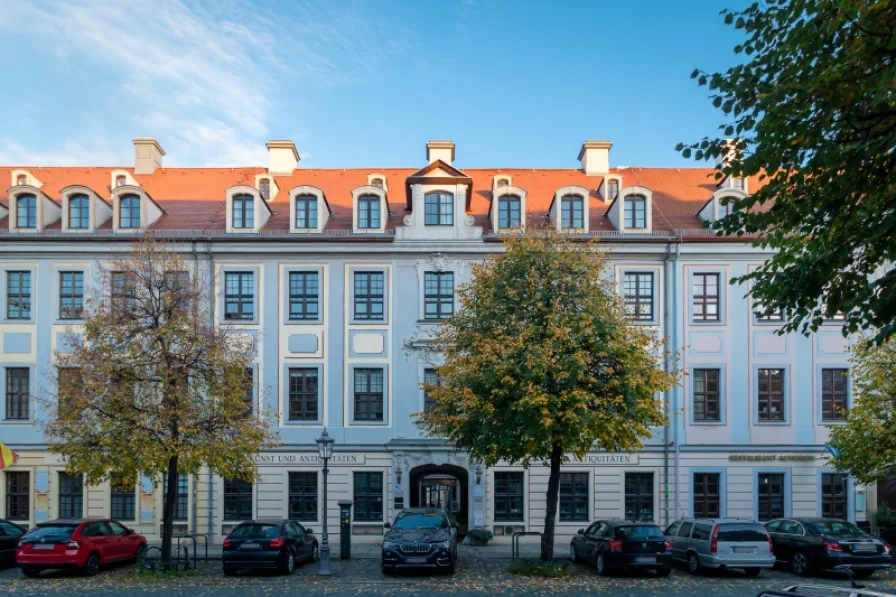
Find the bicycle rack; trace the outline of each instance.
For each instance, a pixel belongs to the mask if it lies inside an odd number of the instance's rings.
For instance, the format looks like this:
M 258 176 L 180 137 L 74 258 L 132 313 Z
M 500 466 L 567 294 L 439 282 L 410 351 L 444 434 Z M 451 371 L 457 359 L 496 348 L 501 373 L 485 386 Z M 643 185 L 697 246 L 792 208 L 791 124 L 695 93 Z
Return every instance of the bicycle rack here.
M 519 542 L 520 538 L 527 536 L 537 536 L 542 537 L 543 534 L 540 532 L 531 531 L 527 532 L 517 532 L 513 533 L 512 538 L 512 560 L 522 559 L 519 556 L 520 551 L 520 547 Z
M 193 569 L 196 569 L 198 558 L 198 544 L 197 540 L 200 536 L 203 540 L 204 550 L 204 555 L 203 562 L 206 563 L 209 561 L 208 554 L 208 538 L 207 534 L 201 533 L 189 533 L 191 534 L 181 535 L 174 538 L 177 540 L 177 551 L 179 559 L 183 559 L 187 565 L 185 569 L 189 569 L 189 548 L 186 540 L 192 541 L 193 547 Z M 186 552 L 186 558 L 181 557 L 181 540 L 185 541 L 183 548 Z

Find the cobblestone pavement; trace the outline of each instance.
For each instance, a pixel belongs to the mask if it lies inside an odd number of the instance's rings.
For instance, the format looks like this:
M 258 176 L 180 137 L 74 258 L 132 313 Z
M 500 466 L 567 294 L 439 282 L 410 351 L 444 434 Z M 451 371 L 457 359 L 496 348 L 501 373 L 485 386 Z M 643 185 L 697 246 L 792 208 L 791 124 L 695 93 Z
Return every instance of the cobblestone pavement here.
M 737 572 L 721 573 L 697 578 L 678 568 L 668 578 L 660 579 L 649 573 L 605 578 L 599 578 L 589 566 L 576 565 L 574 577 L 563 579 L 535 579 L 516 576 L 508 571 L 509 559 L 484 558 L 475 548 L 461 547 L 458 571 L 454 576 L 411 573 L 383 577 L 377 558 L 367 557 L 333 562 L 334 577 L 324 578 L 316 576 L 316 565 L 302 565 L 291 577 L 268 573 L 241 574 L 234 578 L 223 576 L 219 563 L 200 564 L 196 575 L 171 579 L 148 578 L 137 574 L 135 565 L 118 566 L 104 570 L 100 575 L 87 579 L 68 572 L 46 573 L 37 579 L 27 579 L 16 568 L 0 571 L 0 594 L 18 597 L 74 595 L 130 597 L 140 595 L 155 595 L 177 597 L 245 597 L 280 594 L 338 597 L 353 595 L 424 595 L 428 596 L 558 595 L 573 596 L 603 594 L 622 597 L 674 596 L 679 597 L 752 597 L 767 588 L 779 588 L 799 582 L 796 576 L 780 571 L 764 571 L 760 577 L 749 579 Z M 881 573 L 862 583 L 871 588 L 896 593 L 896 572 Z M 815 583 L 849 586 L 842 576 L 830 575 L 811 580 Z

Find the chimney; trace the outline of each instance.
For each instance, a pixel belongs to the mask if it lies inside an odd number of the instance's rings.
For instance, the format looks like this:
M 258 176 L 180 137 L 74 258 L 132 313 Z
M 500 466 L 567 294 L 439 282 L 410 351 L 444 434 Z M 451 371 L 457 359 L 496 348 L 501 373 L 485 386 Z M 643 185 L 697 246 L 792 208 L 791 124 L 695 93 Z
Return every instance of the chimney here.
M 133 140 L 135 151 L 134 174 L 151 174 L 158 168 L 162 167 L 165 152 L 156 140 L 150 137 L 138 137 Z
M 455 144 L 449 140 L 430 140 L 426 145 L 428 163 L 440 160 L 450 165 L 453 161 L 455 157 Z
M 271 140 L 266 145 L 269 152 L 269 163 L 268 172 L 273 175 L 290 175 L 295 170 L 300 157 L 294 142 L 287 140 Z
M 604 175 L 609 173 L 609 153 L 612 143 L 606 140 L 588 140 L 583 143 L 578 158 L 580 160 L 582 169 L 586 175 Z

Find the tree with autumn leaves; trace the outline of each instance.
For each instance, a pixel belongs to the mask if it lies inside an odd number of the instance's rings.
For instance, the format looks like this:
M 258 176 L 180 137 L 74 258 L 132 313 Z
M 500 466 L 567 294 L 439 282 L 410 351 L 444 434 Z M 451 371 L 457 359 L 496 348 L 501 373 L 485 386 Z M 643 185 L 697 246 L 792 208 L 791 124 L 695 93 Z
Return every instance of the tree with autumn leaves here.
M 195 474 L 203 465 L 222 476 L 253 480 L 255 475 L 253 456 L 275 442 L 268 420 L 253 409 L 252 401 L 247 399 L 247 374 L 253 360 L 254 345 L 214 322 L 211 311 L 210 285 L 167 244 L 148 238 L 103 268 L 101 289 L 85 307 L 83 325 L 67 330 L 63 343 L 67 348 L 55 353 L 56 415 L 46 426 L 50 450 L 63 456 L 68 472 L 84 474 L 86 483 L 95 484 L 106 480 L 134 487 L 141 475 L 165 481 L 162 535 L 162 560 L 169 562 L 179 474 Z
M 571 454 L 582 458 L 589 450 L 626 451 L 639 449 L 654 427 L 664 424 L 664 415 L 659 395 L 676 383 L 676 373 L 663 371 L 664 344 L 643 328 L 632 325 L 608 275 L 608 262 L 594 242 L 569 242 L 558 234 L 540 233 L 510 237 L 502 254 L 474 268 L 471 283 L 459 289 L 460 309 L 445 321 L 433 348 L 444 355 L 444 363 L 437 368 L 441 383 L 425 387 L 435 404 L 421 416 L 422 425 L 431 435 L 447 438 L 457 449 L 468 451 L 472 457 L 490 466 L 500 463 L 545 463 L 550 465 L 544 533 L 541 544 L 541 560 L 552 560 L 561 466 Z

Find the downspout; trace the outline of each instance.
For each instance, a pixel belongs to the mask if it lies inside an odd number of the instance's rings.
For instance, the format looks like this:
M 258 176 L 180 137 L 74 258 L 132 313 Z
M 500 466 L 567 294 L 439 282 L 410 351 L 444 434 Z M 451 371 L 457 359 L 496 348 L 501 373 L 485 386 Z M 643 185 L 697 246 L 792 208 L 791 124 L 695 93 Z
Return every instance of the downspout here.
M 664 486 L 663 490 L 664 500 L 664 526 L 670 525 L 669 466 L 669 448 L 671 413 L 671 389 L 665 391 L 665 419 L 663 431 L 663 472 Z M 664 287 L 663 291 L 666 298 L 664 302 L 663 337 L 671 340 L 671 322 L 672 311 L 670 303 L 671 291 L 671 273 L 672 269 L 670 260 L 672 256 L 672 243 L 667 245 L 667 253 L 664 259 Z M 664 369 L 668 372 L 671 367 L 671 352 L 667 349 L 664 356 Z
M 214 312 L 215 284 L 214 258 L 211 249 L 210 239 L 206 238 L 206 249 L 208 268 L 208 274 L 210 277 L 210 290 L 211 294 L 210 299 L 209 320 L 210 325 L 215 326 Z M 207 541 L 211 543 L 214 533 L 214 481 L 211 467 L 206 464 L 208 475 L 208 504 Z
M 192 535 L 198 533 L 198 485 L 199 477 L 198 472 L 193 474 L 192 489 L 193 487 L 191 503 L 192 505 L 191 530 Z M 194 270 L 193 271 L 195 276 L 198 272 L 198 261 L 196 241 L 194 239 L 191 243 L 192 249 L 192 257 Z
M 680 505 L 680 452 L 679 421 L 681 408 L 678 400 L 680 393 L 677 388 L 673 388 L 673 402 L 672 406 L 674 410 L 675 424 L 673 428 L 674 454 L 675 494 L 675 514 L 676 520 L 681 512 Z M 672 269 L 673 273 L 673 291 L 672 295 L 673 313 L 672 329 L 673 333 L 673 346 L 677 349 L 682 346 L 679 336 L 679 329 L 677 317 L 678 312 L 679 292 L 678 265 L 680 255 L 681 239 L 679 238 L 675 246 L 675 257 Z

